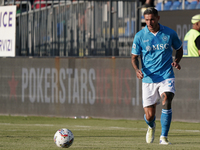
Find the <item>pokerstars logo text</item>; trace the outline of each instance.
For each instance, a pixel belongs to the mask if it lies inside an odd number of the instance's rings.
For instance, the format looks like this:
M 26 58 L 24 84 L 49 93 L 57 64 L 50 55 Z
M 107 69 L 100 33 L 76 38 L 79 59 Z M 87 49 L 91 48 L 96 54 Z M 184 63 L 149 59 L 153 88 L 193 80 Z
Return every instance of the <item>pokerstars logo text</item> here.
M 65 104 L 63 103 L 74 104 L 88 104 L 92 105 L 96 103 L 97 104 L 105 104 L 107 105 L 112 104 L 119 105 L 117 104 L 134 105 L 139 105 L 139 97 L 133 97 L 132 93 L 133 85 L 130 81 L 131 77 L 131 70 L 126 68 L 113 70 L 112 68 L 40 68 L 36 68 L 32 67 L 30 68 L 22 68 L 21 97 L 23 103 L 28 101 L 32 103 L 58 103 Z

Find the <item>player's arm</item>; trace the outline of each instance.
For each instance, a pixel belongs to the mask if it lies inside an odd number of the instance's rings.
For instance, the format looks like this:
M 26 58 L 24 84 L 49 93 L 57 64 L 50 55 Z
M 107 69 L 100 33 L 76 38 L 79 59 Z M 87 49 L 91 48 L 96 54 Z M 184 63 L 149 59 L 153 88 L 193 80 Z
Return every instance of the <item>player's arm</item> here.
M 143 78 L 143 74 L 141 70 L 140 71 L 139 66 L 138 55 L 136 55 L 132 54 L 132 56 L 131 60 L 133 68 L 135 69 L 136 75 L 138 79 L 142 79 Z
M 196 46 L 198 49 L 199 57 L 200 55 L 200 36 L 198 36 L 195 41 Z
M 178 69 L 179 71 L 181 68 L 181 67 L 179 63 L 182 58 L 183 54 L 183 49 L 181 45 L 181 49 L 180 47 L 177 51 L 176 49 L 175 59 L 173 63 L 172 61 L 172 66 Z

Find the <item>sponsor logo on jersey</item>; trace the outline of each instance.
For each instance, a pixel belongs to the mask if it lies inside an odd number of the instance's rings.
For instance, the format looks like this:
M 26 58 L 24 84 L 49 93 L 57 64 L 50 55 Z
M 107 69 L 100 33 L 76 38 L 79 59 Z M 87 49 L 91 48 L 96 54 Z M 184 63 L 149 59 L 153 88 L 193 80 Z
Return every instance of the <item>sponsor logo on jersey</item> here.
M 163 41 L 167 41 L 168 39 L 168 37 L 167 36 L 163 36 L 162 40 L 163 38 Z
M 144 44 L 146 42 L 149 42 L 149 39 L 145 40 L 143 40 Z
M 135 42 L 132 46 L 133 49 L 136 49 L 136 45 Z
M 147 46 L 146 49 L 147 51 L 151 51 L 152 48 L 149 46 Z
M 156 50 L 168 49 L 169 48 L 169 44 L 168 43 L 166 44 L 162 44 L 152 45 L 152 48 L 151 46 L 147 46 L 146 49 L 147 51 Z

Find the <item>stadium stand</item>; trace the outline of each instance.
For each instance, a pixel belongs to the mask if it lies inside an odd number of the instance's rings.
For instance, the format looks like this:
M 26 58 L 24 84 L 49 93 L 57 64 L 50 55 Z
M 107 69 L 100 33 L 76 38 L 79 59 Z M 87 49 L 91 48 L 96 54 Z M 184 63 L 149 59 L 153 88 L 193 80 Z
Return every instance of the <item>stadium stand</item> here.
M 182 10 L 187 8 L 187 6 L 191 3 L 189 2 L 186 0 L 185 0 L 184 4 L 186 5 L 183 7 L 183 3 L 181 1 L 180 3 L 179 10 Z
M 199 3 L 196 1 L 192 1 L 191 3 L 187 5 L 186 9 L 196 9 L 196 5 Z
M 185 8 L 187 8 L 190 3 L 191 2 L 189 2 L 186 0 L 185 3 Z M 182 7 L 182 9 L 183 9 L 183 8 Z
M 200 2 L 196 5 L 196 9 L 200 9 Z
M 172 1 L 167 1 L 164 5 L 163 11 L 164 10 L 170 10 L 171 7 L 173 3 Z
M 156 4 L 156 9 L 159 11 L 163 10 L 162 9 L 162 2 L 160 2 Z
M 130 24 L 128 20 L 127 22 L 127 26 L 125 27 L 125 31 L 124 36 L 127 37 L 133 36 L 134 38 L 135 28 L 135 22 L 133 21 L 131 21 L 131 28 L 130 30 L 130 25 L 128 24 Z
M 199 2 L 196 0 L 182 0 L 184 1 L 180 0 L 166 0 L 168 1 L 158 2 L 155 4 L 155 8 L 159 11 L 163 11 L 164 9 L 164 11 L 173 10 L 179 10 L 188 9 L 186 10 L 191 9 L 200 9 L 200 2 Z M 183 4 L 184 2 L 184 6 Z
M 170 9 L 171 10 L 180 10 L 181 8 L 181 2 L 177 1 L 174 1 Z

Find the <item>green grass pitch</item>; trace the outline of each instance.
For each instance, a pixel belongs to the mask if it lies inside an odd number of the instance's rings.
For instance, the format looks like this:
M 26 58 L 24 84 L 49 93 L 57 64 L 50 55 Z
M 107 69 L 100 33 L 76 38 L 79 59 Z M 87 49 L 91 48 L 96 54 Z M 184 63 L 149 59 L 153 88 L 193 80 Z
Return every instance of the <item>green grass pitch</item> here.
M 46 117 L 36 117 L 30 116 L 26 117 L 18 116 L 0 116 L 0 150 L 54 150 L 63 149 L 57 147 L 53 141 L 53 137 L 56 131 L 61 128 L 68 128 L 73 132 L 74 136 L 74 142 L 69 149 L 80 150 L 158 150 L 196 150 L 200 149 L 200 123 L 176 122 L 172 121 L 171 128 L 169 134 L 169 141 L 173 144 L 167 146 L 159 145 L 159 137 L 161 132 L 161 128 L 159 120 L 157 120 L 157 124 L 154 143 L 150 144 L 146 144 L 145 138 L 147 127 L 146 123 L 142 120 L 124 120 L 102 119 L 78 119 L 68 118 Z

